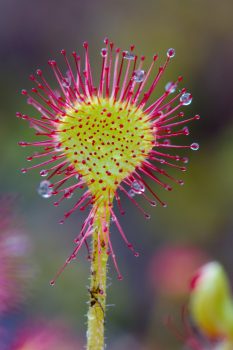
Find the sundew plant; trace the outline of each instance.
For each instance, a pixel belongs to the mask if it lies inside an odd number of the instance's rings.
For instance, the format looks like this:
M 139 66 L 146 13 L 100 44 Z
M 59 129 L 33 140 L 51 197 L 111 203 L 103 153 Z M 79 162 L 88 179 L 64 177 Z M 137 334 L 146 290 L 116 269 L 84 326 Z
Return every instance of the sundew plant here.
M 152 182 L 168 191 L 172 190 L 170 181 L 183 186 L 183 180 L 174 178 L 168 171 L 169 167 L 182 171 L 186 170 L 187 157 L 175 153 L 187 149 L 198 150 L 198 144 L 179 145 L 171 140 L 177 137 L 190 134 L 186 123 L 199 119 L 198 115 L 185 118 L 182 108 L 190 104 L 193 96 L 183 88 L 177 89 L 182 77 L 166 84 L 163 94 L 157 99 L 153 101 L 153 93 L 168 65 L 175 55 L 175 49 L 168 49 L 164 64 L 156 68 L 158 56 L 154 56 L 149 66 L 144 69 L 145 57 L 138 57 L 134 52 L 134 45 L 127 52 L 117 48 L 105 38 L 104 46 L 100 51 L 100 77 L 97 83 L 93 81 L 87 41 L 83 45 L 85 54 L 83 63 L 78 53 L 73 52 L 70 58 L 65 50 L 61 51 L 64 61 L 65 69 L 61 70 L 55 60 L 48 61 L 58 87 L 53 89 L 40 68 L 30 78 L 34 84 L 31 93 L 22 89 L 22 94 L 26 96 L 27 102 L 37 110 L 37 117 L 31 117 L 18 112 L 16 116 L 27 121 L 35 129 L 38 140 L 32 142 L 20 141 L 19 145 L 33 147 L 38 150 L 26 159 L 38 163 L 22 170 L 23 174 L 33 168 L 40 168 L 41 177 L 47 177 L 39 185 L 38 192 L 43 198 L 57 197 L 53 205 L 57 206 L 66 198 L 70 198 L 77 189 L 83 189 L 83 194 L 77 200 L 74 206 L 66 213 L 61 223 L 78 209 L 83 210 L 90 209 L 75 242 L 75 248 L 52 282 L 52 286 L 56 279 L 71 260 L 75 259 L 81 247 L 86 246 L 91 263 L 91 279 L 89 291 L 90 297 L 88 315 L 87 350 L 99 350 L 104 348 L 104 327 L 106 300 L 106 274 L 108 259 L 111 258 L 117 272 L 118 280 L 122 279 L 111 239 L 110 222 L 115 225 L 121 237 L 134 255 L 139 256 L 133 246 L 128 240 L 119 220 L 117 213 L 123 214 L 121 199 L 124 196 L 130 200 L 148 220 L 149 216 L 137 201 L 137 195 L 141 195 L 151 206 L 166 205 L 157 195 Z

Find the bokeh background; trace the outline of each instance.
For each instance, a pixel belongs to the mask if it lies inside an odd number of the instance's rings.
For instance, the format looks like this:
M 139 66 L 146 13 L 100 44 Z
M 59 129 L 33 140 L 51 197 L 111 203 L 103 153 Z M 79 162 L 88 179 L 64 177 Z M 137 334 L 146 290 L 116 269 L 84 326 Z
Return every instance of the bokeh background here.
M 13 349 L 15 343 L 28 334 L 40 333 L 41 325 L 56 338 L 56 331 L 65 343 L 59 342 L 61 350 L 83 349 L 85 338 L 89 264 L 83 251 L 77 261 L 69 266 L 53 288 L 48 283 L 71 251 L 73 238 L 79 230 L 85 214 L 77 213 L 63 225 L 57 224 L 64 212 L 72 203 L 68 201 L 59 208 L 52 207 L 53 199 L 40 198 L 36 190 L 41 179 L 38 170 L 25 175 L 20 173 L 20 168 L 27 166 L 25 157 L 32 151 L 16 146 L 19 140 L 34 140 L 33 132 L 24 121 L 15 118 L 15 111 L 35 113 L 25 103 L 25 99 L 19 94 L 22 88 L 31 88 L 28 75 L 40 67 L 52 77 L 47 66 L 47 59 L 54 58 L 60 60 L 59 51 L 63 48 L 70 52 L 81 49 L 84 39 L 89 41 L 93 68 L 97 77 L 100 67 L 100 50 L 103 45 L 103 38 L 107 36 L 123 49 L 128 49 L 130 44 L 136 44 L 136 53 L 147 56 L 148 64 L 154 52 L 159 53 L 161 62 L 165 59 L 167 49 L 173 46 L 176 50 L 176 56 L 166 73 L 166 81 L 174 80 L 181 73 L 184 77 L 184 86 L 194 94 L 193 103 L 186 108 L 187 115 L 199 113 L 202 118 L 191 125 L 191 135 L 186 142 L 200 142 L 200 152 L 183 152 L 191 158 L 187 173 L 182 175 L 186 185 L 181 188 L 175 187 L 172 194 L 157 188 L 158 195 L 168 202 L 168 208 L 148 208 L 152 218 L 146 221 L 128 201 L 123 202 L 127 215 L 120 220 L 129 238 L 140 251 L 140 257 L 136 259 L 124 245 L 114 228 L 112 232 L 113 241 L 124 280 L 119 282 L 110 262 L 106 335 L 107 350 L 125 350 L 130 348 L 138 350 L 156 350 L 182 349 L 185 342 L 179 339 L 170 328 L 179 327 L 185 335 L 185 325 L 180 319 L 188 298 L 188 282 L 194 270 L 206 261 L 217 260 L 222 262 L 233 281 L 233 218 L 232 214 L 233 196 L 233 39 L 233 0 L 143 0 L 92 0 L 39 0 L 0 0 L 0 73 L 1 79 L 0 92 L 0 125 L 1 159 L 0 192 L 2 198 L 7 198 L 7 202 L 2 201 L 1 206 L 8 209 L 8 214 L 3 213 L 2 218 L 10 218 L 1 228 L 1 235 L 7 233 L 25 237 L 23 243 L 18 239 L 12 242 L 20 245 L 20 260 L 22 257 L 23 278 L 13 281 L 19 298 L 14 298 L 0 315 L 1 349 Z M 58 349 L 52 339 L 48 349 Z M 35 343 L 29 350 L 41 350 Z M 163 82 L 157 91 L 163 91 Z

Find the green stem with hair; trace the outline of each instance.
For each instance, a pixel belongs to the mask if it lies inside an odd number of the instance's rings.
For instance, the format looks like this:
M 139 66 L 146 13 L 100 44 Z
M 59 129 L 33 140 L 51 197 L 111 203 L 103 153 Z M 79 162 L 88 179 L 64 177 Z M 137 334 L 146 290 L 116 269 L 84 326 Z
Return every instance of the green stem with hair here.
M 109 231 L 110 211 L 107 205 L 100 205 L 97 209 L 94 216 L 93 229 L 92 254 L 91 271 L 91 279 L 89 291 L 90 298 L 89 301 L 89 308 L 87 316 L 88 318 L 87 341 L 87 350 L 103 350 L 105 346 L 104 339 L 105 318 L 106 302 L 106 285 L 107 269 L 108 253 Z

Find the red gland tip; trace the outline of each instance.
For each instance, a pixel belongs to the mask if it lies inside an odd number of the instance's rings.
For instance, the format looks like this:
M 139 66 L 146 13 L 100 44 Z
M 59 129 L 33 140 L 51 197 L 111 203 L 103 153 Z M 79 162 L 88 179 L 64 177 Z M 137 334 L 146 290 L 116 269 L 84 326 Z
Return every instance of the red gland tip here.
M 50 66 L 55 66 L 56 65 L 56 61 L 54 60 L 49 60 L 48 63 Z
M 83 44 L 83 46 L 86 50 L 88 47 L 88 42 L 86 40 Z
M 62 55 L 66 55 L 66 50 L 64 49 L 62 49 L 61 52 Z
M 40 76 L 42 75 L 42 70 L 41 69 L 37 69 L 36 72 L 37 75 Z
M 22 95 L 27 95 L 27 93 L 28 95 L 27 90 L 23 89 L 21 92 Z
M 23 147 L 28 145 L 28 143 L 24 141 L 20 141 L 19 143 L 18 141 L 18 145 Z

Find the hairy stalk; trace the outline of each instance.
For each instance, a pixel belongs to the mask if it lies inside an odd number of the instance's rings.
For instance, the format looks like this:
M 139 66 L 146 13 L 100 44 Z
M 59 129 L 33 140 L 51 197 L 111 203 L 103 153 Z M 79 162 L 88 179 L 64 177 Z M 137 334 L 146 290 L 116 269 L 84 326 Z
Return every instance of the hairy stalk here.
M 90 297 L 88 315 L 87 345 L 87 350 L 104 350 L 104 333 L 105 319 L 106 297 L 106 284 L 107 266 L 108 256 L 107 252 L 108 248 L 109 226 L 110 215 L 109 208 L 102 206 L 97 209 L 93 226 L 94 230 L 93 235 L 93 241 L 91 271 L 91 279 L 89 291 Z

